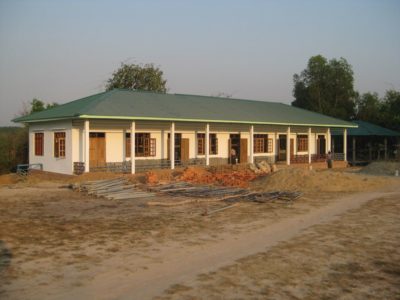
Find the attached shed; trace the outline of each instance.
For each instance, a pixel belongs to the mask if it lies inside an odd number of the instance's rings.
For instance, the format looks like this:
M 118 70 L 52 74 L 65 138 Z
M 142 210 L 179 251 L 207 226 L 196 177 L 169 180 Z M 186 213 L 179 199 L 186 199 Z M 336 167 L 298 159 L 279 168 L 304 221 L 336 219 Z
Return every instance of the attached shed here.
M 331 128 L 338 128 L 346 138 L 347 128 L 356 128 L 355 124 L 280 103 L 204 96 L 143 92 L 120 89 L 116 89 L 80 99 L 40 112 L 15 119 L 14 122 L 22 122 L 29 125 L 29 163 L 42 163 L 44 170 L 69 174 L 101 170 L 131 172 L 154 168 L 174 168 L 178 165 L 209 165 L 254 162 L 259 160 L 280 161 L 287 164 L 296 163 L 311 163 L 315 161 L 323 161 L 327 152 L 331 150 Z M 346 160 L 346 150 L 340 156 L 342 160 Z
M 356 120 L 352 122 L 357 125 L 357 128 L 349 128 L 348 133 L 347 151 L 349 154 L 349 161 L 353 163 L 366 162 L 377 160 L 385 160 L 398 158 L 400 142 L 400 133 L 365 121 Z M 334 152 L 337 148 L 340 152 L 342 148 L 343 135 L 341 130 L 333 130 L 332 133 L 333 137 L 332 141 L 333 143 L 332 147 Z

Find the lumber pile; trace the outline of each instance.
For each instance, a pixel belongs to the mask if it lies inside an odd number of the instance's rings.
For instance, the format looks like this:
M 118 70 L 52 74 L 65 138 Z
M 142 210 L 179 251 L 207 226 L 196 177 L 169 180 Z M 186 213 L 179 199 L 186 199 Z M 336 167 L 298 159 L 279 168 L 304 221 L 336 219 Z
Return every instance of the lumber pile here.
M 141 190 L 135 185 L 129 184 L 128 180 L 123 177 L 116 178 L 103 180 L 90 181 L 78 184 L 74 184 L 72 187 L 74 190 L 98 197 L 103 197 L 107 199 L 114 200 L 124 200 L 142 198 L 149 198 L 154 197 L 157 195 L 154 193 Z
M 273 192 L 264 192 L 252 191 L 248 189 L 232 187 L 220 187 L 209 185 L 192 185 L 186 182 L 178 182 L 174 183 L 154 186 L 150 188 L 151 191 L 170 196 L 189 197 L 189 199 L 171 203 L 161 202 L 148 202 L 148 205 L 152 205 L 169 206 L 180 205 L 197 202 L 212 202 L 223 201 L 228 203 L 232 203 L 240 201 L 250 201 L 260 203 L 264 203 L 277 200 L 288 202 L 292 202 L 302 196 L 302 193 L 298 192 L 279 191 Z

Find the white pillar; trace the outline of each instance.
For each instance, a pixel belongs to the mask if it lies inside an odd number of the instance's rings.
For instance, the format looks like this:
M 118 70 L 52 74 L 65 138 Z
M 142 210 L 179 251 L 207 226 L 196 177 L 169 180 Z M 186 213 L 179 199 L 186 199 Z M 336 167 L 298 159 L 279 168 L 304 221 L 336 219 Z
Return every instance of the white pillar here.
M 84 123 L 84 156 L 85 172 L 89 172 L 90 168 L 89 170 L 89 142 L 90 144 L 89 137 L 89 120 L 85 120 Z
M 173 122 L 171 123 L 170 134 L 170 161 L 171 169 L 175 169 L 175 123 Z
M 286 161 L 287 165 L 290 165 L 290 136 L 291 132 L 290 129 L 290 125 L 287 129 L 286 140 Z
M 329 151 L 331 151 L 331 135 L 330 128 L 327 128 L 326 137 L 327 135 L 326 148 L 326 154 Z
M 250 127 L 250 163 L 254 163 L 254 127 L 252 124 Z
M 308 128 L 308 162 L 310 165 L 311 161 L 311 128 L 312 127 Z
M 344 161 L 347 161 L 347 131 L 346 127 L 343 131 L 343 151 Z
M 210 146 L 209 135 L 210 137 L 209 123 L 206 124 L 205 133 L 205 152 L 206 166 L 210 165 L 209 164 L 209 160 Z
M 135 121 L 132 121 L 131 126 L 131 133 L 130 137 L 131 143 L 131 173 L 134 174 L 135 174 L 136 169 L 135 164 L 135 131 L 136 133 L 135 125 Z

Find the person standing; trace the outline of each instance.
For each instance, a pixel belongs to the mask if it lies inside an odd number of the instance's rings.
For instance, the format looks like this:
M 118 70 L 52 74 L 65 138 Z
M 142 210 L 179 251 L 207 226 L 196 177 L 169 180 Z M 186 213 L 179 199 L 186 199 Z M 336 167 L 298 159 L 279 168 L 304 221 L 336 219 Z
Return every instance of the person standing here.
M 332 168 L 333 164 L 332 155 L 331 151 L 328 151 L 326 158 L 327 166 L 329 169 Z
M 231 164 L 236 164 L 237 162 L 236 150 L 233 148 L 231 148 L 230 155 L 230 160 Z

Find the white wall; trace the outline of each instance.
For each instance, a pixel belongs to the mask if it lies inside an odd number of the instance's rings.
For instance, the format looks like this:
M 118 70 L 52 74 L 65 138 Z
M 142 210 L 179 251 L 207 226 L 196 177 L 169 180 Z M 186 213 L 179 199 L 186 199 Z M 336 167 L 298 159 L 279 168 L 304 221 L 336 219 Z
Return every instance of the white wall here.
M 54 172 L 66 174 L 73 174 L 73 165 L 72 161 L 73 152 L 72 125 L 71 121 L 53 121 L 51 122 L 47 122 L 35 123 L 29 126 L 29 163 L 42 163 L 44 171 Z M 54 132 L 66 132 L 66 141 L 65 158 L 58 158 L 54 157 Z M 34 136 L 35 132 L 44 132 L 44 149 L 43 156 L 36 156 L 35 153 Z

